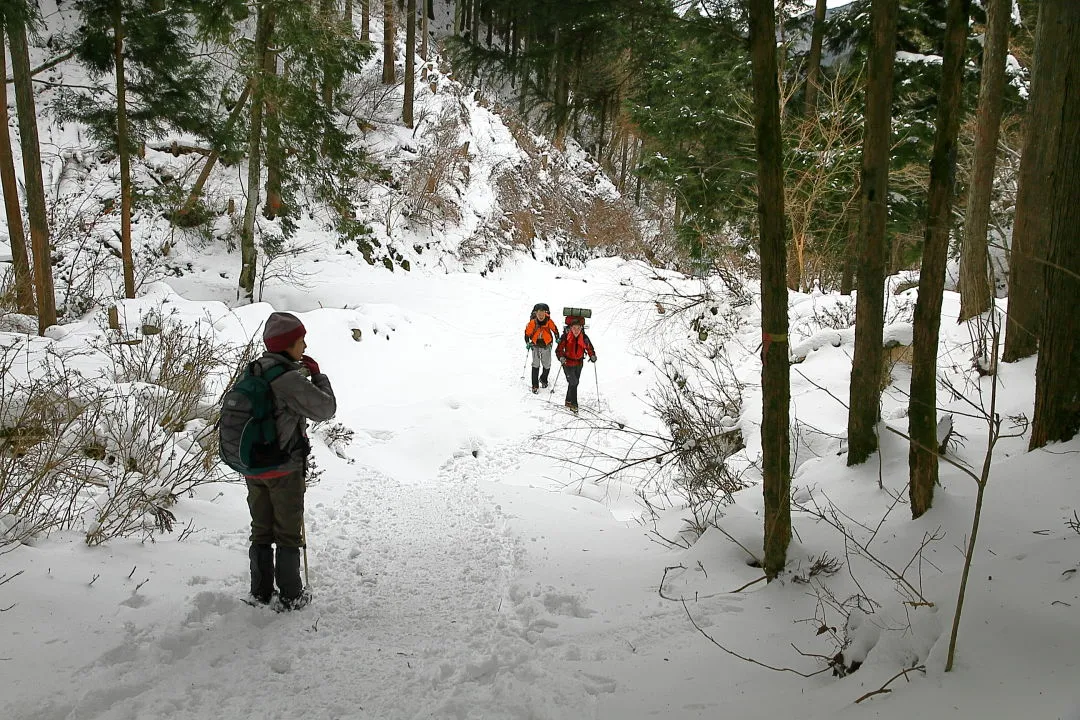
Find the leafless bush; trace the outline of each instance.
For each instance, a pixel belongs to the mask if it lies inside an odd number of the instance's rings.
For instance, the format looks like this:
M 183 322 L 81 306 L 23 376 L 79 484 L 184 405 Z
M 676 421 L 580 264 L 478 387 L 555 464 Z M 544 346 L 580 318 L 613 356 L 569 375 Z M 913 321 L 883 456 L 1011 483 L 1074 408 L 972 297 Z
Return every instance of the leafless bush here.
M 814 320 L 819 327 L 840 330 L 851 328 L 855 326 L 855 304 L 850 297 L 841 297 L 834 303 L 815 307 Z
M 110 335 L 98 343 L 93 357 L 68 356 L 49 351 L 44 357 L 31 356 L 24 347 L 9 347 L 0 357 L 4 370 L 0 383 L 0 417 L 4 435 L 0 444 L 0 518 L 4 518 L 0 543 L 29 539 L 38 534 L 86 523 L 86 543 L 95 545 L 116 537 L 139 535 L 152 539 L 155 533 L 171 531 L 174 518 L 170 508 L 179 496 L 203 483 L 220 479 L 213 428 L 219 403 L 215 395 L 228 385 L 210 386 L 210 378 L 222 379 L 222 365 L 231 371 L 252 348 L 234 348 L 217 342 L 207 327 L 169 321 L 139 337 L 126 339 Z
M 61 318 L 71 319 L 83 316 L 104 298 L 115 295 L 115 288 L 103 285 L 101 280 L 107 276 L 101 272 L 103 263 L 120 266 L 120 240 L 103 228 L 106 212 L 91 196 L 57 197 L 50 205 L 50 232 L 54 255 L 54 279 L 59 300 L 58 309 Z
M 427 128 L 423 135 L 426 139 L 421 146 L 420 155 L 410 169 L 407 182 L 407 189 L 410 218 L 421 225 L 431 226 L 438 222 L 458 222 L 461 217 L 460 201 L 462 181 L 468 168 L 468 143 L 461 144 L 458 139 L 467 121 L 458 105 L 452 103 L 445 106 L 434 122 L 422 124 Z
M 345 130 L 349 130 L 354 127 L 360 132 L 365 134 L 374 128 L 373 119 L 394 117 L 394 113 L 400 113 L 400 101 L 396 96 L 398 85 L 387 85 L 381 82 L 379 76 L 373 73 L 350 74 L 342 87 L 338 99 L 338 109 L 348 120 Z
M 305 291 L 310 288 L 308 281 L 312 274 L 293 261 L 310 250 L 294 240 L 284 238 L 279 235 L 264 232 L 260 237 L 261 252 L 258 257 L 258 301 L 262 302 L 265 284 L 275 282 Z
M 689 350 L 671 356 L 662 368 L 663 383 L 650 394 L 650 406 L 669 431 L 678 472 L 672 478 L 675 487 L 686 502 L 691 515 L 685 520 L 691 528 L 700 534 L 712 524 L 723 506 L 731 503 L 733 493 L 747 486 L 747 482 L 726 463 L 727 459 L 744 447 L 743 437 L 737 426 L 742 404 L 741 390 L 726 355 L 706 357 Z
M 100 390 L 84 381 L 66 366 L 70 358 L 51 351 L 38 367 L 28 361 L 25 345 L 11 344 L 0 350 L 0 546 L 26 540 L 60 527 L 68 527 L 77 519 L 87 499 L 83 492 L 86 478 L 92 475 L 98 444 L 95 428 L 101 417 Z
M 661 511 L 675 506 L 689 511 L 684 520 L 686 537 L 670 538 L 653 529 L 656 537 L 664 543 L 685 546 L 713 525 L 723 506 L 731 503 L 733 493 L 749 484 L 741 474 L 724 462 L 744 445 L 736 423 L 741 407 L 741 391 L 723 354 L 708 357 L 687 352 L 660 369 L 665 382 L 650 395 L 651 414 L 659 421 L 660 429 L 652 430 L 635 427 L 619 419 L 583 410 L 576 422 L 544 434 L 567 449 L 557 459 L 581 471 L 581 482 L 600 483 L 619 476 L 636 485 L 646 513 L 646 522 L 657 519 Z

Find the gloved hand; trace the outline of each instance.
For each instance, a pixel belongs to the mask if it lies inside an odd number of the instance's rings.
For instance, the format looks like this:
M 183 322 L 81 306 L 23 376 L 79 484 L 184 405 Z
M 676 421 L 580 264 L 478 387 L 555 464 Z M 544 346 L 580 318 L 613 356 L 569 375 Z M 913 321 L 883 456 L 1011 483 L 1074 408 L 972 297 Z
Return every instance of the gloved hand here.
M 594 354 L 589 357 L 589 362 L 595 363 L 597 359 L 596 355 Z
M 320 369 L 318 363 L 311 357 L 305 354 L 301 357 L 300 363 L 308 370 L 311 375 L 315 375 L 320 373 Z
M 533 344 L 530 342 L 526 341 L 526 345 L 527 350 L 531 350 L 533 348 Z

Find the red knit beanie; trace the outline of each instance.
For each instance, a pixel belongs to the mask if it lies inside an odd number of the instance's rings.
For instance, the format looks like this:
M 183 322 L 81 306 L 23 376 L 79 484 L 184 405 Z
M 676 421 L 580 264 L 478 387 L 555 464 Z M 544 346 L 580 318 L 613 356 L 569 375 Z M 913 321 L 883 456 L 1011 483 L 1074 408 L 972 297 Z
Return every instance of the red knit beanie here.
M 298 318 L 290 313 L 280 312 L 274 312 L 269 317 L 264 325 L 263 339 L 267 350 L 271 352 L 282 352 L 292 346 L 295 342 L 306 334 L 306 329 Z

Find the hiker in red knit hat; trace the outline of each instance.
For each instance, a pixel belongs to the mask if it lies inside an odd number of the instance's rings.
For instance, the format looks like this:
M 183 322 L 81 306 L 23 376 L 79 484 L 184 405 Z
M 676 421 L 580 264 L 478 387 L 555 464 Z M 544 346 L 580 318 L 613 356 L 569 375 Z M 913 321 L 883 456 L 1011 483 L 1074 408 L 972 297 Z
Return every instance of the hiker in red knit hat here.
M 271 381 L 277 442 L 287 459 L 279 468 L 259 475 L 246 477 L 251 524 L 250 546 L 251 594 L 256 601 L 266 604 L 271 601 L 276 581 L 281 605 L 286 609 L 298 609 L 311 599 L 303 584 L 300 570 L 301 550 L 305 543 L 303 535 L 304 498 L 306 487 L 307 458 L 310 448 L 306 430 L 307 420 L 322 421 L 332 418 L 336 411 L 336 399 L 328 377 L 320 371 L 318 363 L 306 353 L 306 328 L 296 316 L 286 312 L 273 312 L 265 323 L 263 337 L 266 351 L 256 362 L 264 373 L 278 365 L 285 369 Z

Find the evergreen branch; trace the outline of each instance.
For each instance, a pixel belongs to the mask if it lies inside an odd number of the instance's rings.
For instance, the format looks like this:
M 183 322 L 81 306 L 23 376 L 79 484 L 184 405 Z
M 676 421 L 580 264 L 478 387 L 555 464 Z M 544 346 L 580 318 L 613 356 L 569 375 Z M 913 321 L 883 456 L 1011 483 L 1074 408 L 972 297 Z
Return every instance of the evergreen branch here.
M 31 76 L 38 74 L 54 67 L 74 56 L 75 53 L 74 48 L 35 68 L 32 68 L 30 72 Z M 7 77 L 5 80 L 6 84 L 10 84 L 14 82 L 14 77 Z

